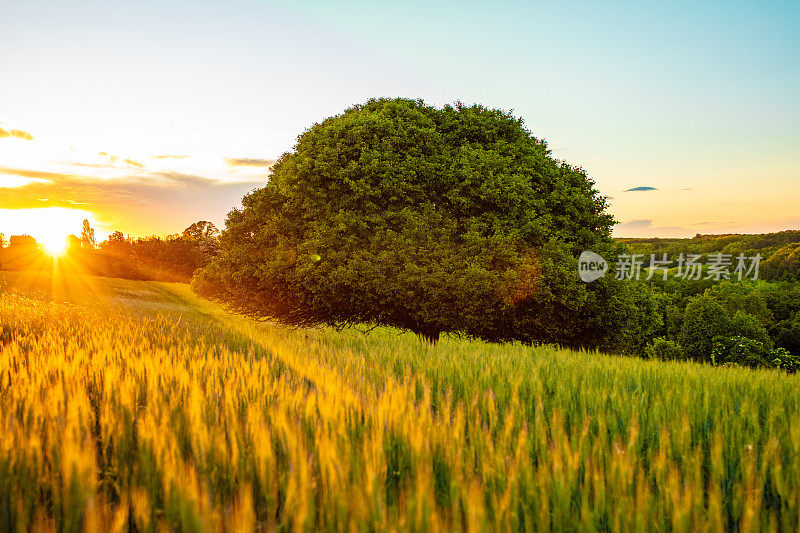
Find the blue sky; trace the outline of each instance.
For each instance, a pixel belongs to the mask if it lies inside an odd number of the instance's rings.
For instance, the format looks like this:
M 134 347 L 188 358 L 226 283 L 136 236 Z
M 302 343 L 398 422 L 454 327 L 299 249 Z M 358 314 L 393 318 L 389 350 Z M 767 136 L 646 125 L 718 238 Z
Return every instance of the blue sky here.
M 698 232 L 753 232 L 800 228 L 800 31 L 800 3 L 534 3 L 512 2 L 381 3 L 375 2 L 319 3 L 236 0 L 228 2 L 19 2 L 0 7 L 0 32 L 4 41 L 0 59 L 0 131 L 28 131 L 34 140 L 0 134 L 0 232 L 11 233 L 49 208 L 74 209 L 90 215 L 102 234 L 118 229 L 132 234 L 176 232 L 201 217 L 221 223 L 243 193 L 264 183 L 267 163 L 291 148 L 297 135 L 311 124 L 373 96 L 406 96 L 439 105 L 456 100 L 515 110 L 537 137 L 548 139 L 556 156 L 584 167 L 610 201 L 622 235 L 692 235 Z M 246 159 L 264 164 L 231 164 Z

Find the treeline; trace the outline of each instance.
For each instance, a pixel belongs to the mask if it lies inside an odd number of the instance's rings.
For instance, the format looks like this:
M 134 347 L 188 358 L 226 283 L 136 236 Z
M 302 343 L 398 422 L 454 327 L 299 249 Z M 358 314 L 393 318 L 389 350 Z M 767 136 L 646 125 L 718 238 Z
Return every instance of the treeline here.
M 154 236 L 132 239 L 126 237 L 119 232 L 113 233 L 95 249 L 83 247 L 73 255 L 81 264 L 84 269 L 95 275 L 124 278 L 136 280 L 152 280 L 172 282 L 189 282 L 195 270 L 206 265 L 218 252 L 219 247 L 217 237 L 219 231 L 209 222 L 200 222 L 192 225 L 182 233 L 165 237 Z
M 156 236 L 131 238 L 118 231 L 113 233 L 103 242 L 95 244 L 93 231 L 86 221 L 80 238 L 72 237 L 64 258 L 56 259 L 63 262 L 62 267 L 66 269 L 74 268 L 86 274 L 140 280 L 150 280 L 170 282 L 189 282 L 194 272 L 207 264 L 219 251 L 218 237 L 219 231 L 211 222 L 199 221 L 186 228 L 182 233 L 164 237 Z M 0 267 L 11 270 L 44 269 L 52 268 L 54 259 L 35 246 L 9 247 L 0 249 Z

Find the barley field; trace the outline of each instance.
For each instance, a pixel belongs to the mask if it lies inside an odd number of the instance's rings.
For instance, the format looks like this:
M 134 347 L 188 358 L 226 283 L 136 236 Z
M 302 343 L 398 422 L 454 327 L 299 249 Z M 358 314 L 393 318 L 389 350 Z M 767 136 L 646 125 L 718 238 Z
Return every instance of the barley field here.
M 800 378 L 777 372 L 668 363 L 518 345 L 495 345 L 447 337 L 434 347 L 393 330 L 292 329 L 235 316 L 195 296 L 187 285 L 138 282 L 53 273 L 21 274 L 0 272 L 0 531 L 54 530 L 69 531 L 486 531 L 797 531 L 800 527 Z

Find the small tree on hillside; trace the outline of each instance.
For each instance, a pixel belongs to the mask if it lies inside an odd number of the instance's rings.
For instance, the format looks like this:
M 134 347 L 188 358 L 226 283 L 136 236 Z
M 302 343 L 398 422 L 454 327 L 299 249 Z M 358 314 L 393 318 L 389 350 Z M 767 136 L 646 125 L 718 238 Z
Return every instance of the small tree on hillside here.
M 222 300 L 238 311 L 261 317 L 274 317 L 293 324 L 344 324 L 362 322 L 406 328 L 432 341 L 443 332 L 454 331 L 495 341 L 512 339 L 561 343 L 574 346 L 599 346 L 625 330 L 619 325 L 635 313 L 621 283 L 608 276 L 588 285 L 578 279 L 576 257 L 587 248 L 612 258 L 618 251 L 609 234 L 614 219 L 605 212 L 606 203 L 582 170 L 552 158 L 545 142 L 533 137 L 520 120 L 503 111 L 459 104 L 438 109 L 410 99 L 379 99 L 355 107 L 312 127 L 300 136 L 294 151 L 283 155 L 275 165 L 268 184 L 243 198 L 243 208 L 230 212 L 221 241 L 221 254 L 196 276 L 196 290 Z
M 83 219 L 82 230 L 80 239 L 81 247 L 89 249 L 95 249 L 97 245 L 95 237 L 95 232 L 87 219 Z
M 197 255 L 196 262 L 199 266 L 204 266 L 210 262 L 212 258 L 218 255 L 220 249 L 218 237 L 220 233 L 218 229 L 213 223 L 206 221 L 198 221 L 186 228 L 181 234 L 182 238 L 191 242 Z
M 190 239 L 199 239 L 219 236 L 220 230 L 212 223 L 208 221 L 198 221 L 186 228 L 182 233 L 183 237 Z
M 128 241 L 124 234 L 120 231 L 115 231 L 110 234 L 107 240 L 109 245 L 116 245 L 124 243 Z

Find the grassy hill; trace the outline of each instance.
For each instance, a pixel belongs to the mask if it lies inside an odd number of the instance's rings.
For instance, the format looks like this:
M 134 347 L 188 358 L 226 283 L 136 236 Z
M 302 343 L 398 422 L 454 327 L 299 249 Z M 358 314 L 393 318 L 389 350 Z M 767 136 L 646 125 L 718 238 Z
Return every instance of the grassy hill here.
M 136 530 L 253 530 L 521 529 L 530 530 L 799 530 L 800 516 L 800 377 L 779 372 L 652 361 L 513 344 L 497 345 L 446 337 L 433 347 L 393 330 L 292 329 L 231 315 L 194 295 L 187 285 L 98 278 L 58 272 L 0 274 L 0 531 L 32 528 Z

